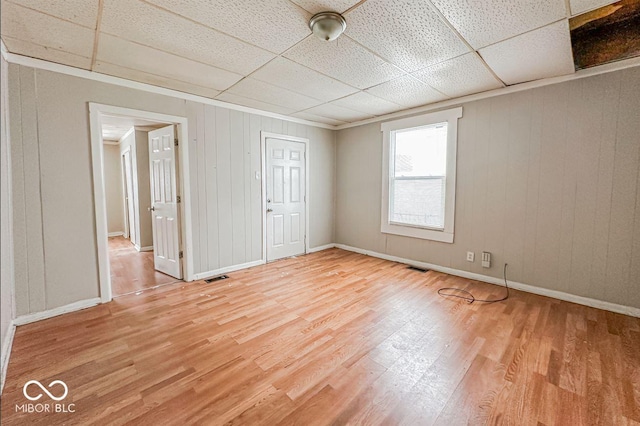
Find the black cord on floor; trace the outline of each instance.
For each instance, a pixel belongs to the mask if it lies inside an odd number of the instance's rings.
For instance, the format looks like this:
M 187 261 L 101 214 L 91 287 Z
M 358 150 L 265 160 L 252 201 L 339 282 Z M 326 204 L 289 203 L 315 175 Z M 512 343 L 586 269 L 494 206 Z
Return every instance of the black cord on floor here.
M 459 298 L 465 300 L 470 304 L 474 302 L 490 303 L 494 303 L 506 300 L 509 298 L 509 289 L 507 279 L 507 265 L 505 262 L 503 271 L 503 275 L 506 291 L 506 295 L 499 299 L 479 299 L 475 298 L 471 292 L 462 289 L 449 287 L 441 288 L 437 291 L 440 296 L 445 297 L 450 297 Z M 450 292 L 464 293 L 462 294 L 455 294 Z

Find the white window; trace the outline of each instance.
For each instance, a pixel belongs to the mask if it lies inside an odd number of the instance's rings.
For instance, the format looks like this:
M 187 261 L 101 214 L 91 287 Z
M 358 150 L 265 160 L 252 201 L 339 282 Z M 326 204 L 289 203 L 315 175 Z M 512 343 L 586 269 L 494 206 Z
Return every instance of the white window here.
M 456 170 L 457 121 L 462 115 L 462 108 L 447 110 L 398 120 L 382 124 L 384 147 L 383 162 L 382 215 L 381 231 L 387 233 L 452 243 L 454 235 L 455 184 Z

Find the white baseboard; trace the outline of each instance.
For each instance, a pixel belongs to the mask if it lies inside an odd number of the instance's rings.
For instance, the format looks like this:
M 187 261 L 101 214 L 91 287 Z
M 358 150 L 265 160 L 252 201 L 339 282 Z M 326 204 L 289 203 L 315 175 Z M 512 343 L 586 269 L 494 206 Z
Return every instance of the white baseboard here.
M 336 246 L 335 244 L 331 243 L 332 244 L 328 244 L 311 248 L 308 251 L 308 253 L 313 253 L 325 250 L 332 248 L 335 248 Z
M 120 231 L 116 232 L 112 232 L 108 233 L 108 237 L 111 237 L 124 236 L 124 232 L 123 231 Z
M 149 246 L 141 247 L 138 249 L 138 246 L 135 247 L 139 250 L 137 251 L 144 252 L 153 251 L 154 247 L 153 246 Z
M 88 308 L 97 305 L 101 303 L 101 299 L 98 297 L 90 299 L 83 300 L 59 307 L 50 310 L 24 315 L 18 317 L 12 322 L 17 326 L 19 326 L 50 318 L 64 314 Z
M 510 288 L 574 303 L 618 313 L 640 318 L 640 308 L 631 307 L 571 294 L 559 291 L 538 287 L 508 280 Z M 504 285 L 502 278 L 498 278 L 441 266 L 424 262 L 407 259 L 385 254 L 340 244 L 335 244 L 335 247 L 345 250 L 391 261 L 397 262 L 461 277 L 498 285 Z
M 208 278 L 248 268 L 265 264 L 264 260 L 255 261 L 231 266 L 215 270 L 198 273 L 194 274 L 193 279 L 194 281 Z
M 13 321 L 9 325 L 5 339 L 2 346 L 1 352 L 0 389 L 0 395 L 4 387 L 6 376 L 8 366 L 11 353 L 12 346 L 15 333 L 16 326 Z

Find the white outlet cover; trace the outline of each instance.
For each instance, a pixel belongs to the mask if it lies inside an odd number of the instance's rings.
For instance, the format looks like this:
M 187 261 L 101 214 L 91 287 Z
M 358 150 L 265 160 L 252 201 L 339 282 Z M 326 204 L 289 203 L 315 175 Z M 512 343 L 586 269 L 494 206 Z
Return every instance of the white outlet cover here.
M 475 255 L 474 252 L 467 252 L 467 258 L 466 256 L 467 261 L 472 262 L 474 262 Z

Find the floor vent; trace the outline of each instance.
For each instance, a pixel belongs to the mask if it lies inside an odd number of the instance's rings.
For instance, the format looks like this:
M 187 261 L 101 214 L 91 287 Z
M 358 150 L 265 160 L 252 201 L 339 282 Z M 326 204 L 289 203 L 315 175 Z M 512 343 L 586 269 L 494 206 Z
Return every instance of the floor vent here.
M 226 275 L 222 275 L 220 276 L 219 276 L 204 280 L 207 283 L 211 283 L 213 282 L 222 280 L 230 278 Z
M 408 270 L 409 269 L 424 273 L 429 271 L 429 269 L 426 269 L 414 266 L 408 266 Z

